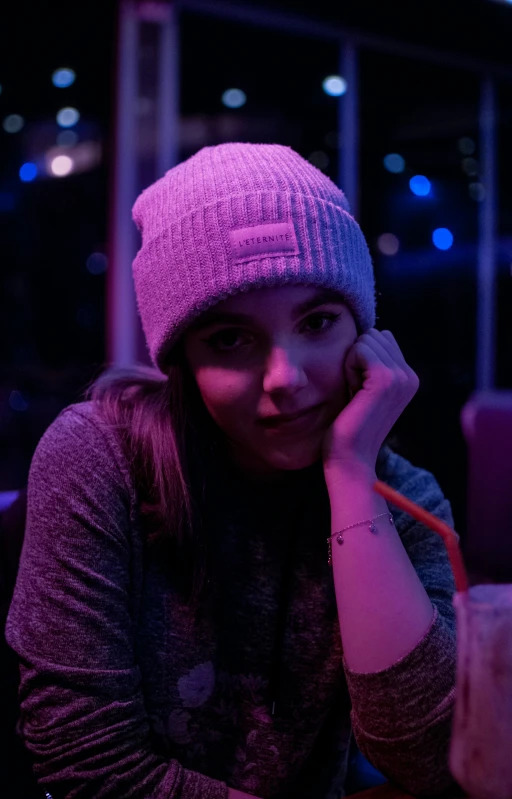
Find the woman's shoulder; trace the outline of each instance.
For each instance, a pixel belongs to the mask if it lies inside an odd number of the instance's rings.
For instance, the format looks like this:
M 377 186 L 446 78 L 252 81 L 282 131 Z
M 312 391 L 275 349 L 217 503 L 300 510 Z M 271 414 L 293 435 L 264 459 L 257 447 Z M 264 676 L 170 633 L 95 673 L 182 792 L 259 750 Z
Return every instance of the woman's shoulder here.
M 113 430 L 107 423 L 101 413 L 98 403 L 91 400 L 71 404 L 62 409 L 46 429 L 37 446 L 51 444 L 57 441 L 61 442 L 66 439 L 88 443 L 96 443 L 100 440 L 114 440 Z
M 31 463 L 31 473 L 51 470 L 52 475 L 60 472 L 93 473 L 102 476 L 108 475 L 128 489 L 131 487 L 130 471 L 118 431 L 109 424 L 102 415 L 98 403 L 91 401 L 83 401 L 66 406 L 46 429 L 37 444 Z
M 433 473 L 422 467 L 415 465 L 387 444 L 381 448 L 377 461 L 376 470 L 377 478 L 416 503 L 421 507 L 441 518 L 453 527 L 453 518 L 450 504 L 436 478 Z M 403 511 L 398 511 L 397 515 L 406 517 Z
M 379 451 L 376 468 L 377 477 L 397 489 L 410 481 L 429 484 L 437 483 L 436 479 L 432 473 L 423 467 L 415 465 L 388 444 L 384 444 Z

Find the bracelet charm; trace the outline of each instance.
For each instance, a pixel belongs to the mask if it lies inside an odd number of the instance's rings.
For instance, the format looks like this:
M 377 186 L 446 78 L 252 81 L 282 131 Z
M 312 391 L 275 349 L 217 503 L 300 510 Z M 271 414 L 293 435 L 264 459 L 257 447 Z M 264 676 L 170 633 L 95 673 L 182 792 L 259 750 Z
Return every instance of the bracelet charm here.
M 371 519 L 356 523 L 347 527 L 340 531 L 334 533 L 327 539 L 328 549 L 328 566 L 332 565 L 332 538 L 336 536 L 337 543 L 341 546 L 344 542 L 343 533 L 347 530 L 359 525 L 365 524 L 369 524 L 369 531 L 373 533 L 377 533 L 377 528 L 375 524 L 375 520 L 383 516 L 387 516 L 391 525 L 394 525 L 394 520 L 391 513 L 383 513 Z

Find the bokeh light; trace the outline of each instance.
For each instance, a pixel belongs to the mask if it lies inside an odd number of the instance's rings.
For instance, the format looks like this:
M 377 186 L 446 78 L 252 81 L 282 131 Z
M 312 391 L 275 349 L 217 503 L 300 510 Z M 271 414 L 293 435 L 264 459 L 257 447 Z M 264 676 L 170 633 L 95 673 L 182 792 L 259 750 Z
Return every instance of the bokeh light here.
M 380 235 L 377 241 L 377 245 L 380 252 L 385 255 L 390 256 L 394 255 L 398 252 L 400 244 L 398 238 L 394 234 L 388 233 Z
M 9 396 L 9 405 L 11 409 L 20 412 L 27 411 L 29 407 L 28 397 L 21 392 L 17 390 L 12 390 Z
M 51 172 L 54 176 L 61 177 L 65 176 L 71 173 L 73 166 L 73 159 L 68 156 L 64 155 L 60 155 L 53 158 L 50 164 L 50 168 Z
M 479 174 L 479 165 L 477 160 L 469 157 L 462 160 L 462 168 L 465 173 L 469 176 L 475 176 Z
M 3 124 L 3 128 L 6 132 L 11 133 L 17 133 L 22 129 L 24 125 L 24 121 L 23 117 L 17 114 L 10 114 L 4 119 Z
M 60 68 L 52 73 L 52 81 L 53 85 L 59 88 L 64 88 L 69 86 L 73 84 L 76 77 L 75 73 L 72 69 L 66 68 Z
M 396 153 L 391 153 L 386 155 L 383 160 L 384 166 L 389 172 L 397 174 L 402 173 L 405 169 L 405 162 L 404 158 L 400 155 Z
M 67 128 L 74 126 L 78 122 L 80 115 L 77 109 L 70 107 L 64 107 L 58 112 L 56 117 L 58 125 L 62 127 Z
M 307 158 L 308 161 L 319 169 L 322 170 L 326 169 L 330 162 L 328 155 L 322 150 L 318 150 L 312 152 Z
M 470 198 L 480 203 L 485 197 L 486 191 L 485 193 L 485 188 L 483 184 L 479 182 L 473 182 L 475 183 L 470 183 L 468 189 Z
M 454 238 L 451 232 L 446 228 L 439 228 L 433 231 L 432 238 L 433 242 L 436 247 L 441 250 L 448 250 L 452 246 Z
M 231 108 L 237 108 L 241 107 L 246 103 L 247 99 L 246 94 L 241 90 L 236 88 L 232 88 L 225 91 L 222 95 L 222 102 L 226 107 Z
M 19 175 L 20 179 L 24 182 L 30 182 L 35 179 L 38 173 L 38 169 L 35 163 L 29 162 L 25 162 L 21 167 L 19 171 Z
M 328 147 L 336 149 L 342 146 L 343 136 L 341 132 L 334 130 L 327 133 L 324 138 L 324 142 Z
M 102 153 L 101 143 L 93 140 L 86 140 L 88 141 L 78 142 L 74 147 L 58 146 L 50 147 L 44 154 L 44 172 L 51 177 L 61 177 L 67 175 L 71 172 L 76 175 L 89 171 L 97 167 L 101 163 Z
M 97 275 L 105 273 L 107 268 L 108 262 L 107 256 L 102 253 L 98 252 L 94 252 L 87 258 L 86 265 L 87 270 L 93 275 Z
M 417 196 L 426 196 L 430 193 L 431 187 L 431 183 L 425 176 L 421 175 L 416 175 L 410 179 L 409 184 L 411 191 Z
M 57 136 L 56 141 L 59 146 L 68 147 L 73 146 L 77 143 L 78 139 L 78 135 L 74 130 L 67 129 L 60 132 Z
M 330 96 L 341 96 L 346 93 L 348 86 L 347 81 L 342 77 L 338 75 L 330 75 L 323 80 L 322 85 L 324 92 Z
M 458 148 L 460 153 L 466 156 L 473 155 L 476 149 L 476 144 L 471 138 L 467 137 L 463 137 L 458 140 Z

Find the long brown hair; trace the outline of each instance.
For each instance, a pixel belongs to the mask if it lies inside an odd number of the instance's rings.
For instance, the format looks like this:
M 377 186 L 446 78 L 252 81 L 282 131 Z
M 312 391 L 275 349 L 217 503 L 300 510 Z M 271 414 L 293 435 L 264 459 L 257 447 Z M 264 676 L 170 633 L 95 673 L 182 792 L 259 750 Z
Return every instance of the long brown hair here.
M 118 432 L 122 446 L 127 457 L 138 498 L 145 540 L 150 548 L 157 550 L 164 568 L 168 568 L 177 589 L 182 592 L 197 618 L 204 608 L 214 577 L 211 570 L 211 553 L 204 523 L 213 496 L 208 489 L 215 487 L 215 474 L 226 465 L 224 443 L 219 430 L 206 408 L 185 358 L 182 341 L 175 348 L 164 373 L 153 367 L 137 364 L 129 368 L 109 367 L 84 390 L 84 399 L 95 402 L 104 421 Z M 390 435 L 384 443 L 396 447 L 394 436 Z
M 178 587 L 197 613 L 207 594 L 211 576 L 208 543 L 203 532 L 204 515 L 208 502 L 207 481 L 209 471 L 220 451 L 219 431 L 206 409 L 184 357 L 182 343 L 176 346 L 164 374 L 154 367 L 137 364 L 128 368 L 109 367 L 84 390 L 84 400 L 96 403 L 103 420 L 118 432 L 122 446 L 127 457 L 138 498 L 146 544 L 161 555 Z

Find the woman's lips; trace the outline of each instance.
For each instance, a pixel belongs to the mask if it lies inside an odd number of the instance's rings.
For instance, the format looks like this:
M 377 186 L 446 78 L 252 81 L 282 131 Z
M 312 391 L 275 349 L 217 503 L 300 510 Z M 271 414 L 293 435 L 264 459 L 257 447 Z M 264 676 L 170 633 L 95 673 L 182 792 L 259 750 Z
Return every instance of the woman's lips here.
M 278 433 L 280 434 L 302 432 L 308 430 L 317 419 L 323 406 L 319 405 L 309 411 L 290 421 L 262 421 L 261 424 L 265 429 L 272 433 Z

